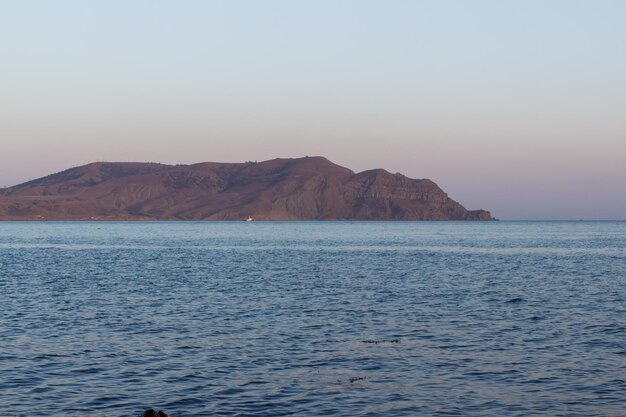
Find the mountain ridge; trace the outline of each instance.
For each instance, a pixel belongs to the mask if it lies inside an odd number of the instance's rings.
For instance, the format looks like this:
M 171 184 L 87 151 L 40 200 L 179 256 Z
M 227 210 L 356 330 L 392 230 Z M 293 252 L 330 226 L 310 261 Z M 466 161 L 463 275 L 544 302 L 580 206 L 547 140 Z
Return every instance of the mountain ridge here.
M 336 164 L 323 157 L 304 157 L 300 158 L 280 158 L 259 162 L 230 163 L 204 162 L 188 165 L 169 165 L 157 163 L 127 162 L 95 162 L 69 169 L 0 190 L 0 220 L 239 220 L 251 217 L 257 220 L 492 220 L 491 214 L 484 210 L 468 210 L 452 199 L 430 179 L 412 179 L 398 173 L 393 174 L 383 169 L 374 169 L 356 172 Z

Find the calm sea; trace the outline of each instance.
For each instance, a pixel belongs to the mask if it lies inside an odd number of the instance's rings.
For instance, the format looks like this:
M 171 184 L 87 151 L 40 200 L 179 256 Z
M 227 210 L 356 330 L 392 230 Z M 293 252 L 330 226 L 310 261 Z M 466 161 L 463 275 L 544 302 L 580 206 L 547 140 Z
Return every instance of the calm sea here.
M 626 416 L 626 222 L 266 222 L 24 223 L 0 222 L 0 416 L 140 416 L 147 407 L 163 410 L 173 417 L 221 415 L 226 416 Z

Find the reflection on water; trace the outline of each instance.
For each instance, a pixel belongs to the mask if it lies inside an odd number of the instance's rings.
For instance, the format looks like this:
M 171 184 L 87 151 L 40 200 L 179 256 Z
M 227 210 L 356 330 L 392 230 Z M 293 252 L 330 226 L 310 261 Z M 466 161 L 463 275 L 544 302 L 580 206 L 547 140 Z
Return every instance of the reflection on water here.
M 523 416 L 536 415 L 623 416 L 626 386 L 626 222 L 494 222 L 486 223 L 352 222 L 156 223 L 0 223 L 0 416 L 41 415 L 139 416 L 147 406 L 166 411 L 171 416 L 234 415 L 280 416 L 285 415 L 464 415 Z

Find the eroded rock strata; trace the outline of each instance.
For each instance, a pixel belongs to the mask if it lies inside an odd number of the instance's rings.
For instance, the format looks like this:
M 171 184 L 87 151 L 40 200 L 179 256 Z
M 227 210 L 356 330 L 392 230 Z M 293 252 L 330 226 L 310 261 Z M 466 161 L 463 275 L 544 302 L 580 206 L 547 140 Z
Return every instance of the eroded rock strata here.
M 190 165 L 167 165 L 152 163 L 114 163 L 100 162 L 74 168 L 12 187 L 0 190 L 0 220 L 241 220 L 249 217 L 259 220 L 492 220 L 490 213 L 484 210 L 468 210 L 452 199 L 433 182 L 427 179 L 413 179 L 379 169 L 355 173 L 322 157 L 306 157 L 294 159 L 275 159 L 263 162 L 231 163 L 202 163 Z

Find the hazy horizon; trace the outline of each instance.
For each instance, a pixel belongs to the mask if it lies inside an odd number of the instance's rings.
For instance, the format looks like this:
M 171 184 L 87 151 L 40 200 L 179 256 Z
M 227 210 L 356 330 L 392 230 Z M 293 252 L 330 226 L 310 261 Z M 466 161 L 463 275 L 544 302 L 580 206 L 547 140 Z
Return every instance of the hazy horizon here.
M 613 1 L 494 2 L 423 1 L 261 2 L 231 0 L 210 2 L 116 1 L 101 3 L 27 1 L 4 3 L 0 17 L 0 44 L 4 55 L 0 71 L 0 187 L 10 186 L 93 161 L 126 161 L 167 163 L 228 162 L 319 155 L 355 171 L 382 168 L 414 178 L 429 178 L 468 209 L 487 209 L 498 219 L 611 219 L 626 220 L 626 118 L 622 115 L 626 104 L 625 2 Z

